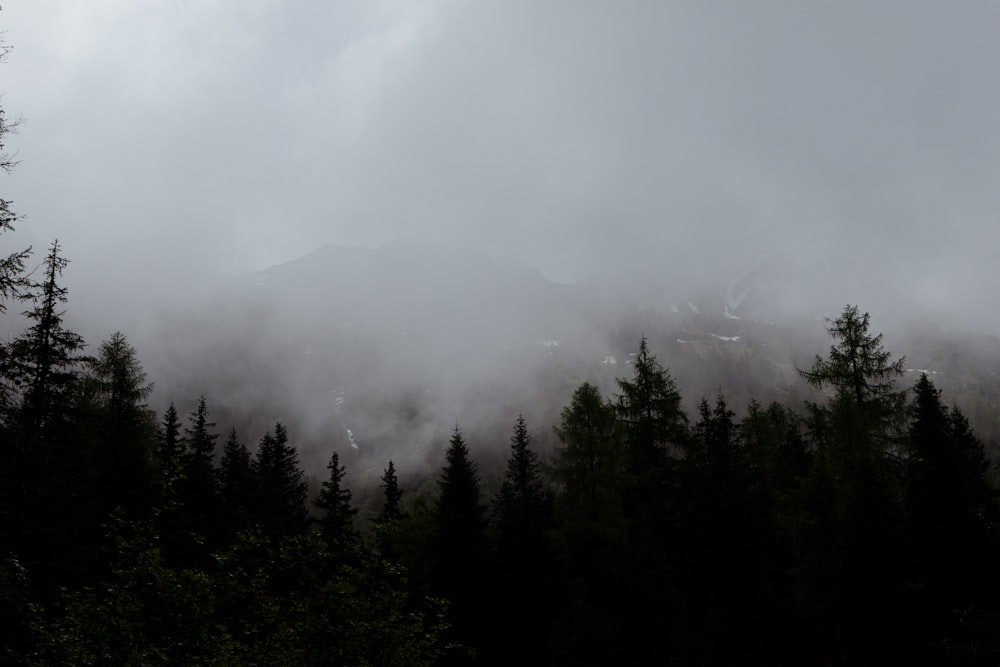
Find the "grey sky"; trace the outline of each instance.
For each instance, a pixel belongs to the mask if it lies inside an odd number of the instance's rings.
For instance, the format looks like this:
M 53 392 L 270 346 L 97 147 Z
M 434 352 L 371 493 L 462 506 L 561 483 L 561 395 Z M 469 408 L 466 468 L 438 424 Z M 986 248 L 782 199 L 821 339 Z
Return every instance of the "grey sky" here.
M 3 191 L 28 218 L 21 226 L 43 244 L 58 235 L 77 264 L 115 248 L 238 271 L 281 262 L 329 243 L 376 245 L 401 237 L 466 244 L 524 259 L 554 278 L 573 279 L 599 271 L 626 272 L 638 267 L 677 275 L 733 277 L 757 260 L 795 257 L 855 303 L 878 284 L 889 301 L 948 303 L 970 313 L 994 306 L 1000 230 L 1000 4 L 992 2 L 777 2 L 385 1 L 296 2 L 276 0 L 34 0 L 4 3 L 0 24 L 14 50 L 0 69 L 4 107 L 29 120 L 10 144 L 23 160 Z

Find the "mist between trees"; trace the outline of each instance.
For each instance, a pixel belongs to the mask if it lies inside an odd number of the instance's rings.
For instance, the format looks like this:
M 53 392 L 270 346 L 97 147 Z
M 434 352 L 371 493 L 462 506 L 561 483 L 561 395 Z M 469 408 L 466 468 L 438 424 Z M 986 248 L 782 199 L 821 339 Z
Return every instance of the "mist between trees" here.
M 66 262 L 53 242 L 29 293 L 25 331 L 2 346 L 2 448 L 0 452 L 3 656 L 9 664 L 569 664 L 634 664 L 651 653 L 678 664 L 727 664 L 747 659 L 775 664 L 852 664 L 921 659 L 946 664 L 993 662 L 1000 651 L 1000 589 L 995 566 L 1000 528 L 993 466 L 963 412 L 949 404 L 925 373 L 907 383 L 905 366 L 870 329 L 870 316 L 851 305 L 829 323 L 830 349 L 797 374 L 819 392 L 802 404 L 750 402 L 742 417 L 730 409 L 723 391 L 686 411 L 682 388 L 642 338 L 626 374 L 606 393 L 587 380 L 572 389 L 554 426 L 513 418 L 499 474 L 483 475 L 487 451 L 456 424 L 428 465 L 412 471 L 387 458 L 376 481 L 349 489 L 350 444 L 328 447 L 325 475 L 311 484 L 301 465 L 294 424 L 274 423 L 253 443 L 237 425 L 220 434 L 205 395 L 184 415 L 172 403 L 159 415 L 146 406 L 152 385 L 127 337 L 116 332 L 89 355 L 83 339 L 63 324 L 67 294 L 59 280 Z M 553 427 L 554 446 L 541 452 L 534 439 Z

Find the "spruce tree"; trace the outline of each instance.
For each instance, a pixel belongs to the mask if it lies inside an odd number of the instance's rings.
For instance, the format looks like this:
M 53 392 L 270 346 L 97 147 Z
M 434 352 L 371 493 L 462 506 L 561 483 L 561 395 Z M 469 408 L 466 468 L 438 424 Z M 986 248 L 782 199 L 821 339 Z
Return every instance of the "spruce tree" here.
M 156 449 L 156 461 L 164 484 L 170 486 L 180 473 L 184 463 L 184 444 L 181 439 L 181 426 L 177 410 L 172 400 L 164 414 L 161 424 L 161 430 Z
M 251 528 L 249 509 L 252 498 L 254 480 L 251 454 L 245 444 L 240 440 L 236 428 L 232 427 L 225 443 L 218 473 L 219 477 L 218 482 L 223 521 L 227 533 L 231 535 Z
M 320 494 L 314 505 L 322 512 L 320 519 L 320 532 L 327 544 L 333 547 L 341 547 L 347 545 L 356 535 L 353 523 L 357 510 L 351 506 L 351 491 L 342 484 L 346 469 L 340 465 L 338 453 L 333 452 L 327 467 L 330 476 L 323 482 Z
M 273 539 L 301 533 L 308 527 L 308 514 L 306 508 L 307 486 L 303 472 L 299 467 L 297 451 L 288 442 L 288 436 L 285 428 L 280 422 L 275 425 L 273 433 L 269 432 L 261 439 L 254 463 L 256 493 L 254 500 L 254 518 L 261 526 L 265 535 Z
M 402 551 L 398 535 L 400 522 L 407 517 L 402 508 L 402 501 L 403 491 L 399 485 L 394 465 L 391 459 L 381 478 L 383 493 L 383 505 L 382 509 L 374 521 L 378 550 L 382 557 L 395 560 L 400 558 Z
M 924 585 L 934 607 L 940 611 L 973 604 L 988 572 L 985 568 L 990 524 L 996 521 L 995 493 L 985 476 L 989 467 L 982 444 L 970 428 L 967 420 L 958 408 L 947 409 L 941 401 L 941 393 L 923 373 L 915 387 L 909 435 L 910 455 L 907 460 L 906 510 L 911 559 L 915 566 L 914 579 Z
M 633 366 L 634 374 L 632 380 L 618 379 L 617 384 L 620 392 L 615 405 L 618 418 L 622 426 L 626 446 L 630 454 L 629 463 L 634 473 L 641 474 L 652 469 L 661 469 L 665 464 L 666 458 L 685 442 L 687 428 L 687 418 L 681 407 L 681 397 L 675 382 L 668 372 L 649 351 L 647 341 L 643 336 Z
M 377 525 L 385 525 L 405 517 L 401 503 L 403 492 L 399 485 L 393 462 L 391 459 L 381 478 L 384 500 L 382 509 L 376 520 Z
M 69 416 L 75 387 L 80 376 L 81 365 L 89 360 L 81 353 L 85 346 L 84 338 L 62 326 L 64 313 L 60 306 L 67 301 L 68 289 L 58 283 L 69 261 L 59 255 L 60 246 L 56 240 L 51 246 L 44 263 L 44 277 L 34 307 L 23 314 L 32 324 L 26 332 L 11 343 L 0 362 L 7 395 L 18 397 L 14 402 L 12 421 L 32 435 L 45 437 L 45 433 L 59 428 Z
M 446 463 L 438 480 L 439 494 L 434 513 L 433 559 L 432 576 L 435 592 L 452 602 L 452 619 L 456 640 L 478 646 L 480 633 L 486 630 L 477 621 L 482 615 L 484 601 L 478 592 L 486 585 L 483 559 L 486 555 L 485 518 L 486 508 L 482 501 L 480 482 L 477 470 L 460 430 L 455 426 L 446 454 Z
M 511 449 L 500 491 L 494 502 L 494 514 L 496 518 L 499 549 L 503 552 L 520 557 L 539 550 L 547 525 L 551 507 L 538 456 L 532 447 L 532 441 L 523 415 L 518 415 L 511 438 Z
M 869 644 L 876 650 L 889 650 L 892 633 L 881 630 L 879 617 L 896 617 L 890 608 L 894 587 L 901 585 L 902 571 L 893 565 L 902 560 L 897 498 L 901 495 L 901 459 L 906 412 L 905 393 L 896 385 L 905 368 L 903 358 L 894 361 L 882 344 L 882 336 L 869 333 L 870 315 L 860 313 L 856 306 L 848 305 L 837 319 L 829 323 L 828 331 L 834 340 L 827 358 L 817 357 L 810 371 L 799 371 L 802 378 L 815 387 L 833 389 L 833 395 L 826 404 L 808 404 L 807 428 L 815 453 L 810 474 L 802 486 L 798 499 L 801 509 L 796 527 L 803 542 L 797 548 L 810 555 L 799 572 L 799 592 L 826 615 L 818 625 L 838 634 L 847 660 L 857 659 Z
M 152 459 L 156 433 L 156 417 L 144 402 L 152 390 L 152 384 L 148 383 L 135 349 L 120 332 L 116 332 L 99 347 L 97 354 L 90 362 L 84 384 L 91 395 L 84 397 L 94 422 L 88 429 L 88 435 L 97 440 L 93 447 L 95 463 L 99 466 L 97 485 L 98 492 L 104 499 L 104 512 L 108 512 L 118 506 L 131 511 L 146 508 L 152 500 Z
M 467 562 L 468 558 L 478 555 L 483 545 L 486 508 L 481 499 L 481 487 L 478 472 L 460 430 L 455 427 L 446 454 L 446 463 L 438 480 L 440 494 L 435 509 L 438 540 L 442 557 L 446 560 L 456 562 Z
M 196 410 L 189 415 L 189 426 L 185 428 L 185 445 L 183 469 L 184 477 L 182 500 L 188 520 L 189 530 L 205 537 L 213 536 L 217 529 L 220 507 L 216 468 L 214 464 L 215 446 L 219 434 L 212 432 L 215 424 L 209 420 L 206 399 L 202 394 L 199 398 Z

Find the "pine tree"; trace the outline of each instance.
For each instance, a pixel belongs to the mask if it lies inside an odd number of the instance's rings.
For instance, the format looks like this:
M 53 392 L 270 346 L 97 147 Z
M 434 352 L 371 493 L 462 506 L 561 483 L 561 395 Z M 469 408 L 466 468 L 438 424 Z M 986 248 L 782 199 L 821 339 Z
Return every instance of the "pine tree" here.
M 351 506 L 351 491 L 342 484 L 346 469 L 339 464 L 339 458 L 337 453 L 333 452 L 327 467 L 329 471 L 329 478 L 323 482 L 319 497 L 315 502 L 316 507 L 323 511 L 320 520 L 320 532 L 327 544 L 333 546 L 343 546 L 349 543 L 356 535 L 353 523 L 357 510 Z
M 548 522 L 551 507 L 538 456 L 532 447 L 532 441 L 523 415 L 518 415 L 511 438 L 511 449 L 500 491 L 494 502 L 494 510 L 498 532 L 498 545 L 501 551 L 522 556 L 539 550 Z
M 391 459 L 381 478 L 384 497 L 383 508 L 376 520 L 377 525 L 386 525 L 405 517 L 401 503 L 403 492 L 399 487 L 395 468 Z
M 446 456 L 446 464 L 438 481 L 440 493 L 436 506 L 436 514 L 438 538 L 443 550 L 449 552 L 445 557 L 449 560 L 458 559 L 463 560 L 477 553 L 482 546 L 486 508 L 481 499 L 481 488 L 478 472 L 460 430 L 456 427 L 452 434 Z
M 670 451 L 684 444 L 687 428 L 687 418 L 681 407 L 681 397 L 674 380 L 649 351 L 646 338 L 642 337 L 633 366 L 634 374 L 632 380 L 618 379 L 619 394 L 616 405 L 616 412 L 623 429 L 626 446 L 630 454 L 630 465 L 635 473 L 662 468 Z
M 896 389 L 896 382 L 905 372 L 905 358 L 892 361 L 892 354 L 882 347 L 882 334 L 874 335 L 869 334 L 870 318 L 868 313 L 860 314 L 857 306 L 848 305 L 837 319 L 831 322 L 828 331 L 836 343 L 830 347 L 827 360 L 817 356 L 811 370 L 798 372 L 809 384 L 818 388 L 829 386 L 836 390 L 834 401 L 839 404 L 850 405 L 863 412 L 873 428 L 883 428 L 898 424 L 905 407 L 905 393 Z
M 218 474 L 218 486 L 220 491 L 221 513 L 226 532 L 230 535 L 251 528 L 249 510 L 254 479 L 251 453 L 246 446 L 239 438 L 236 428 L 232 427 L 224 447 Z
M 402 546 L 398 534 L 401 521 L 409 516 L 402 510 L 402 500 L 403 492 L 399 485 L 394 465 L 391 459 L 381 478 L 383 493 L 383 507 L 374 522 L 378 551 L 382 557 L 393 560 L 398 560 L 402 553 Z
M 574 391 L 570 405 L 562 410 L 560 426 L 555 431 L 563 446 L 557 449 L 552 469 L 556 480 L 562 488 L 562 504 L 565 510 L 579 519 L 600 522 L 609 517 L 621 514 L 621 497 L 625 467 L 620 435 L 613 406 L 604 400 L 597 388 L 589 383 L 584 383 Z
M 489 654 L 496 657 L 498 664 L 515 664 L 522 648 L 509 640 L 515 633 L 527 645 L 542 645 L 550 630 L 553 613 L 553 576 L 555 571 L 552 550 L 549 545 L 548 532 L 553 525 L 552 498 L 542 473 L 542 469 L 523 415 L 518 415 L 510 440 L 510 453 L 500 491 L 493 501 L 496 530 L 497 571 L 492 580 L 495 587 L 492 596 L 501 608 L 522 607 L 518 614 L 499 613 L 490 622 L 494 640 L 488 648 Z M 520 604 L 527 599 L 533 600 L 531 605 Z
M 79 378 L 81 365 L 89 360 L 81 353 L 86 344 L 81 336 L 64 328 L 61 305 L 67 301 L 68 290 L 58 282 L 69 261 L 59 256 L 59 242 L 53 242 L 44 263 L 44 279 L 34 307 L 23 314 L 33 324 L 22 336 L 14 340 L 5 353 L 0 366 L 7 389 L 7 395 L 20 397 L 13 405 L 13 420 L 22 428 L 35 435 L 58 428 L 68 417 L 72 402 L 72 393 Z
M 88 429 L 87 435 L 97 439 L 92 447 L 95 462 L 98 466 L 97 491 L 103 498 L 103 513 L 109 512 L 117 506 L 130 510 L 146 509 L 152 499 L 152 456 L 156 433 L 155 415 L 144 402 L 152 390 L 152 384 L 148 383 L 135 349 L 119 331 L 101 344 L 95 358 L 90 361 L 84 385 L 90 395 L 81 399 L 88 404 L 94 423 Z
M 189 531 L 208 537 L 216 532 L 220 509 L 219 496 L 217 484 L 217 474 L 214 463 L 215 445 L 218 435 L 212 431 L 215 424 L 209 421 L 206 399 L 203 395 L 199 397 L 196 409 L 189 417 L 189 426 L 185 428 L 184 479 L 182 499 L 189 524 Z
M 968 421 L 958 408 L 946 409 L 941 400 L 941 393 L 923 373 L 914 390 L 913 415 L 909 430 L 910 455 L 907 461 L 906 509 L 912 556 L 916 566 L 915 578 L 926 585 L 935 607 L 949 609 L 973 603 L 987 573 L 984 569 L 990 523 L 996 520 L 995 493 L 985 476 L 989 466 L 982 444 L 969 427 Z
M 898 537 L 901 458 L 906 411 L 905 394 L 895 384 L 904 371 L 904 359 L 895 360 L 882 346 L 882 336 L 869 333 L 869 314 L 860 314 L 857 307 L 848 305 L 839 318 L 831 322 L 828 330 L 834 342 L 826 359 L 817 357 L 810 371 L 799 371 L 802 378 L 817 388 L 831 387 L 834 393 L 826 405 L 808 404 L 807 428 L 815 453 L 812 467 L 798 497 L 801 512 L 796 525 L 801 542 L 797 548 L 809 555 L 800 571 L 799 592 L 827 616 L 819 624 L 839 634 L 845 660 L 857 659 L 868 644 L 876 650 L 889 650 L 892 634 L 881 631 L 879 617 L 895 617 L 890 608 L 894 586 L 901 586 L 902 571 L 893 565 L 902 559 L 902 545 Z
M 158 441 L 156 451 L 156 459 L 162 479 L 169 486 L 182 470 L 184 461 L 184 444 L 181 439 L 180 431 L 181 427 L 177 410 L 172 400 L 165 412 L 161 423 L 162 429 Z
M 299 467 L 297 451 L 289 443 L 286 428 L 279 422 L 275 426 L 273 434 L 269 432 L 261 439 L 254 463 L 256 490 L 254 506 L 254 518 L 261 526 L 265 535 L 273 539 L 301 533 L 308 527 L 308 514 L 306 508 L 307 486 L 303 472 Z
M 485 601 L 477 592 L 486 585 L 483 559 L 486 555 L 485 520 L 486 508 L 481 499 L 481 488 L 477 468 L 461 433 L 456 425 L 452 434 L 446 454 L 446 463 L 438 480 L 439 494 L 434 513 L 434 526 L 432 579 L 436 593 L 452 601 L 452 617 L 456 639 L 469 642 L 474 646 L 479 644 L 478 635 L 484 631 L 476 619 L 481 618 Z

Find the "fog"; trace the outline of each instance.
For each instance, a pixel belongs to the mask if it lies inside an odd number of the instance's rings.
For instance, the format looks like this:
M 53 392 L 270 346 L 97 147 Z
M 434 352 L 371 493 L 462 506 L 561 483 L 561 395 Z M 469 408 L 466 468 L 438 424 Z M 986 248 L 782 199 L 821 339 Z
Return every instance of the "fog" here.
M 62 240 L 83 310 L 103 314 L 89 325 L 152 341 L 161 325 L 133 306 L 171 296 L 170 305 L 211 303 L 217 281 L 288 262 L 328 245 L 378 248 L 402 239 L 461 248 L 529 265 L 554 282 L 601 285 L 662 309 L 688 294 L 732 283 L 756 267 L 774 267 L 790 310 L 834 314 L 838 304 L 857 303 L 884 322 L 934 319 L 981 331 L 1000 334 L 995 294 L 1000 227 L 1000 94 L 995 75 L 1000 56 L 1000 5 L 984 2 L 556 2 L 363 1 L 327 3 L 215 0 L 36 0 L 5 5 L 0 22 L 13 49 L 2 69 L 3 108 L 28 120 L 9 144 L 22 162 L 2 187 L 24 218 L 12 243 Z

